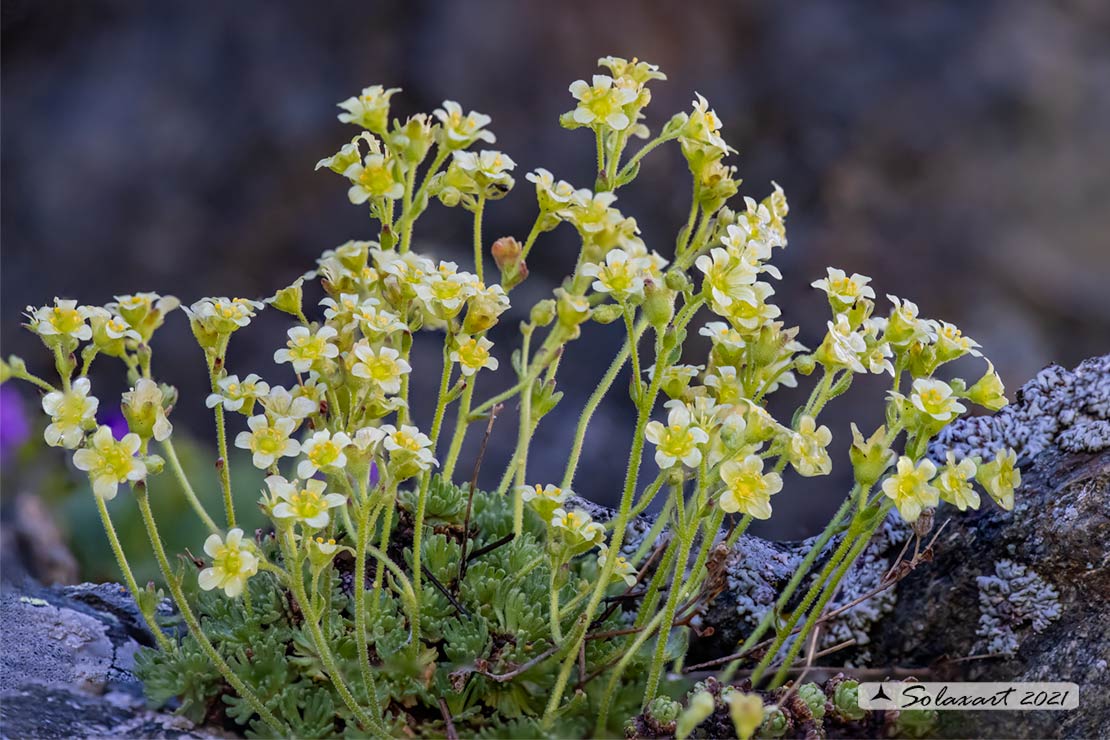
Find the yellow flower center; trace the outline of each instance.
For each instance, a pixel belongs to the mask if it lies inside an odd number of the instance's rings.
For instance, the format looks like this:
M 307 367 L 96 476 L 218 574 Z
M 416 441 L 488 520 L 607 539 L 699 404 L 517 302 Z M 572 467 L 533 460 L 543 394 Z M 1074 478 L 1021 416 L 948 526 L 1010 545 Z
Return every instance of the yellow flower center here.
M 415 452 L 419 452 L 421 448 L 419 444 L 415 438 L 403 432 L 397 432 L 393 437 L 393 441 L 398 447 Z
M 302 489 L 289 497 L 289 503 L 298 518 L 305 519 L 311 519 L 327 509 L 327 504 L 319 494 L 307 489 Z
M 689 454 L 695 447 L 695 442 L 693 436 L 687 427 L 672 426 L 666 429 L 660 446 L 666 454 L 676 458 L 682 458 Z
M 359 184 L 369 191 L 376 194 L 383 193 L 392 186 L 394 181 L 392 176 L 388 170 L 383 166 L 374 166 L 370 167 L 364 167 L 362 171 L 358 176 L 358 180 Z
M 86 398 L 76 393 L 67 393 L 63 398 L 61 403 L 55 411 L 54 418 L 57 423 L 67 426 L 77 425 L 81 422 L 85 413 Z
M 100 450 L 100 466 L 101 471 L 120 481 L 124 481 L 131 469 L 133 459 L 122 445 L 118 443 L 112 443 L 108 448 Z
M 746 500 L 751 498 L 761 490 L 762 486 L 762 476 L 751 472 L 743 472 L 730 482 L 729 488 L 734 495 L 738 500 Z
M 469 367 L 475 368 L 483 366 L 489 357 L 489 352 L 480 346 L 476 340 L 472 339 L 459 347 L 459 357 L 463 364 Z
M 58 307 L 52 309 L 48 321 L 60 333 L 66 334 L 77 330 L 83 325 L 84 321 L 79 312 L 75 309 L 65 309 Z
M 309 459 L 318 467 L 322 467 L 328 465 L 336 459 L 339 453 L 339 447 L 330 441 L 315 445 L 308 455 Z
M 243 567 L 243 561 L 240 549 L 231 547 L 227 545 L 224 545 L 219 548 L 213 561 L 213 565 L 215 569 L 229 575 L 235 575 L 239 574 Z
M 376 357 L 367 364 L 369 369 L 371 378 L 380 382 L 391 380 L 397 376 L 397 364 L 392 360 L 385 357 Z
M 252 438 L 254 445 L 256 451 L 266 454 L 276 455 L 284 449 L 285 443 L 285 437 L 280 430 L 271 427 L 255 432 Z

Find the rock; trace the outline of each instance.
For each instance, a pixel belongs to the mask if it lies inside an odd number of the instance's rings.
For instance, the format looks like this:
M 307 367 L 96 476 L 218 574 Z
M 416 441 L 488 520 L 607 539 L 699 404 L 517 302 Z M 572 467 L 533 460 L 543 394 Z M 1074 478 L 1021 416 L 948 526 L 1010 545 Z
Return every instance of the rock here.
M 950 425 L 930 448 L 930 457 L 943 461 L 948 450 L 990 458 L 1002 446 L 1014 447 L 1022 464 L 1023 481 L 1011 513 L 986 501 L 979 512 L 939 509 L 935 526 L 946 525 L 934 548 L 934 562 L 924 562 L 893 587 L 879 592 L 824 624 L 818 647 L 825 649 L 852 639 L 856 644 L 822 660 L 806 680 L 819 680 L 845 668 L 868 680 L 914 676 L 922 680 L 1071 681 L 1081 686 L 1081 708 L 1070 712 L 943 712 L 940 730 L 950 736 L 1029 737 L 1104 737 L 1110 724 L 1110 694 L 1103 690 L 1110 668 L 1110 476 L 1110 355 L 1089 359 L 1071 371 L 1052 365 L 1017 391 L 1015 402 L 995 415 L 963 419 Z M 746 536 L 722 560 L 728 587 L 701 613 L 700 628 L 712 627 L 711 635 L 692 640 L 688 666 L 730 655 L 759 621 L 812 545 L 812 541 L 779 543 Z M 849 573 L 826 611 L 835 611 L 876 590 L 913 532 L 892 514 Z M 628 548 L 638 547 L 649 521 L 630 525 Z M 839 540 L 833 538 L 813 568 L 818 571 Z M 591 513 L 606 518 L 596 506 Z
M 872 657 L 876 666 L 922 667 L 922 679 L 932 673 L 943 679 L 981 681 L 1071 681 L 1080 685 L 1080 708 L 1070 712 L 1010 712 L 942 713 L 942 728 L 949 736 L 1036 737 L 1104 738 L 1110 723 L 1110 695 L 1103 689 L 1110 674 L 1107 663 L 1110 653 L 1110 513 L 1110 449 L 1095 453 L 1075 453 L 1050 448 L 1041 452 L 1027 471 L 1012 514 L 991 507 L 969 516 L 955 516 L 937 546 L 935 562 L 919 568 L 897 586 L 897 607 L 871 631 Z
M 134 655 L 140 646 L 153 643 L 127 591 L 115 583 L 46 588 L 26 578 L 21 584 L 6 582 L 0 592 L 0 721 L 3 738 L 141 737 L 146 738 L 182 738 L 225 737 L 208 730 L 198 731 L 187 719 L 168 713 L 147 710 L 140 685 L 132 673 Z

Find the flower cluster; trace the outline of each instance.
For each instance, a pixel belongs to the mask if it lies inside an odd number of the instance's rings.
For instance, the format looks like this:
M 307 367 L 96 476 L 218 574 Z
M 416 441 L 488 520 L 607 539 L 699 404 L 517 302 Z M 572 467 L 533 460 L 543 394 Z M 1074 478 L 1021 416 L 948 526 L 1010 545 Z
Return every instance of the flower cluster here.
M 962 510 L 980 506 L 980 489 L 1007 510 L 1022 479 L 1013 451 L 936 463 L 924 457 L 930 439 L 973 404 L 995 411 L 1007 402 L 992 364 L 975 383 L 950 375 L 948 363 L 980 354 L 979 345 L 951 324 L 923 317 L 915 303 L 889 295 L 890 310 L 880 310 L 870 277 L 833 268 L 811 285 L 827 295 L 829 312 L 816 348 L 805 347 L 775 301 L 776 252 L 787 247 L 788 200 L 776 183 L 763 198 L 734 199 L 740 188 L 721 120 L 703 95 L 652 134 L 645 111 L 663 74 L 650 63 L 605 56 L 601 73 L 570 85 L 573 107 L 559 120 L 592 136 L 598 162 L 593 187 L 578 187 L 539 167 L 524 175 L 534 188 L 537 215 L 528 236 L 486 239 L 484 211 L 514 188 L 515 160 L 495 149 L 490 118 L 449 100 L 430 113 L 390 117 L 395 88 L 372 86 L 341 102 L 339 119 L 359 132 L 316 166 L 341 176 L 350 203 L 368 207 L 376 232 L 325 251 L 311 270 L 264 300 L 209 296 L 183 308 L 207 368 L 226 536 L 188 481 L 173 448 L 176 389 L 154 379 L 152 337 L 179 301 L 152 293 L 119 296 L 102 307 L 56 298 L 52 305 L 27 308 L 27 325 L 52 353 L 59 384 L 33 376 L 17 357 L 2 365 L 0 379 L 18 377 L 42 389 L 46 444 L 72 451 L 74 467 L 86 472 L 140 610 L 157 635 L 153 591 L 139 589 L 119 547 L 105 502 L 130 483 L 168 586 L 202 657 L 214 666 L 219 695 L 238 694 L 227 714 L 251 723 L 255 734 L 315 736 L 341 730 L 347 734 L 438 734 L 449 709 L 475 733 L 517 722 L 516 734 L 548 735 L 563 715 L 594 720 L 594 736 L 614 733 L 607 714 L 632 683 L 651 707 L 679 644 L 670 632 L 687 629 L 710 596 L 709 558 L 730 514 L 730 546 L 753 519 L 767 519 L 788 479 L 830 475 L 832 431 L 820 415 L 862 375 L 889 377 L 884 423 L 866 437 L 853 425 L 849 459 L 855 484 L 817 545 L 842 532 L 837 559 L 819 579 L 792 578 L 779 603 L 808 588 L 795 611 L 769 613 L 746 639 L 751 644 L 776 627 L 751 676 L 755 684 L 776 659 L 781 683 L 845 571 L 891 510 L 913 523 L 943 501 Z M 557 376 L 565 351 L 592 322 L 624 326 L 611 364 L 579 418 L 560 483 L 526 484 L 538 425 L 562 399 Z M 165 468 L 209 531 L 196 579 L 200 589 L 243 598 L 248 630 L 201 624 L 168 561 L 148 501 L 149 482 Z M 571 492 L 593 414 L 628 365 L 636 418 L 618 506 L 609 522 Z M 669 142 L 682 154 L 694 183 L 689 217 L 663 255 L 646 244 L 636 220 L 617 208 L 619 190 L 637 179 L 643 157 Z M 521 349 L 504 353 L 488 335 L 510 308 L 509 293 L 528 278 L 527 259 L 542 235 L 560 227 L 578 237 L 574 273 L 520 317 Z M 467 435 L 478 425 L 488 430 L 507 402 L 515 407 L 516 443 L 493 492 L 455 485 Z M 415 250 L 414 225 L 434 202 L 471 212 L 474 265 L 463 266 Z M 239 674 L 245 646 L 312 675 L 304 686 L 332 682 L 325 698 L 262 700 Z M 121 440 L 99 424 L 88 369 L 99 354 L 123 361 L 129 382 L 119 404 L 129 427 Z M 267 307 L 287 315 L 268 368 L 237 367 L 228 350 L 233 337 Z M 236 517 L 231 454 L 266 472 L 258 507 L 270 523 L 248 539 Z M 813 375 L 813 389 L 788 417 L 769 413 L 768 397 Z M 653 536 L 626 543 L 631 524 L 662 496 Z M 475 392 L 506 361 L 516 380 L 485 401 Z M 739 699 L 735 707 L 750 735 L 760 721 L 760 706 Z M 430 418 L 415 418 L 412 393 L 435 387 Z M 605 681 L 564 701 L 573 670 L 582 684 L 604 674 Z M 273 627 L 296 611 L 296 631 L 278 644 Z M 306 304 L 306 282 L 316 279 L 324 298 Z M 481 677 L 527 674 L 526 687 Z M 434 684 L 437 701 L 408 714 Z M 430 372 L 419 358 L 435 354 L 442 360 Z M 417 341 L 438 345 L 438 353 L 414 351 Z M 187 660 L 186 651 L 167 649 L 168 660 Z M 485 272 L 491 256 L 500 274 Z

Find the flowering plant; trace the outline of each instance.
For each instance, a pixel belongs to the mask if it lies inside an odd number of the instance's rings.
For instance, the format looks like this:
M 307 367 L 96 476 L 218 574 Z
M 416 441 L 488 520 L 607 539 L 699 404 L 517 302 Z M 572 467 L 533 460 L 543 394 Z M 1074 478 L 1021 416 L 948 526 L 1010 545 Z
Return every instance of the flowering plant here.
M 916 304 L 891 296 L 890 312 L 881 313 L 868 277 L 833 269 L 812 285 L 829 296 L 827 332 L 817 348 L 805 348 L 774 303 L 775 251 L 786 247 L 787 198 L 781 188 L 730 207 L 740 187 L 718 117 L 701 96 L 653 135 L 645 122 L 651 83 L 666 78 L 653 64 L 608 57 L 599 62 L 609 72 L 569 86 L 575 104 L 560 123 L 594 134 L 598 167 L 593 189 L 577 188 L 539 168 L 528 174 L 539 208 L 529 235 L 486 240 L 484 209 L 516 186 L 509 155 L 475 147 L 495 144 L 489 118 L 448 101 L 432 114 L 389 121 L 391 90 L 376 85 L 341 103 L 339 119 L 360 129 L 354 139 L 316 165 L 348 180 L 350 203 L 369 208 L 377 239 L 349 242 L 323 253 L 315 269 L 265 300 L 204 298 L 183 309 L 207 364 L 223 512 L 212 514 L 177 461 L 170 418 L 177 390 L 155 380 L 151 339 L 179 301 L 151 293 L 122 296 L 102 308 L 65 300 L 28 311 L 28 326 L 53 354 L 58 380 L 38 378 L 13 356 L 1 371 L 42 389 L 47 444 L 73 450 L 73 464 L 90 477 L 104 527 L 122 572 L 158 645 L 138 661 L 152 700 L 178 698 L 191 716 L 211 716 L 214 705 L 255 734 L 307 736 L 457 733 L 587 735 L 618 731 L 622 720 L 659 704 L 666 666 L 681 659 L 690 619 L 706 605 L 707 558 L 717 543 L 732 547 L 753 519 L 767 519 L 789 475 L 828 476 L 832 433 L 819 416 L 861 374 L 889 375 L 885 423 L 865 438 L 853 424 L 850 458 L 856 484 L 745 647 L 774 632 L 752 671 L 752 683 L 780 686 L 841 580 L 893 508 L 910 524 L 944 500 L 962 510 L 980 505 L 975 483 L 1007 509 L 1020 480 L 1013 452 L 935 464 L 924 457 L 929 440 L 971 403 L 995 410 L 1007 402 L 992 366 L 974 383 L 936 378 L 939 367 L 979 349 L 953 325 L 920 317 Z M 563 351 L 592 323 L 623 322 L 626 338 L 580 414 L 561 481 L 535 481 L 527 467 L 537 426 L 562 398 L 555 383 Z M 571 492 L 591 418 L 627 364 L 637 416 L 618 508 L 607 522 L 596 519 Z M 565 223 L 581 237 L 576 269 L 551 296 L 532 306 L 509 365 L 517 380 L 507 391 L 481 400 L 479 382 L 501 365 L 488 333 L 510 306 L 509 293 L 528 276 L 527 259 L 541 237 Z M 644 156 L 673 141 L 689 166 L 693 196 L 688 218 L 665 256 L 645 245 L 635 221 L 616 208 L 617 193 L 636 179 Z M 187 629 L 179 636 L 162 630 L 156 590 L 136 584 L 107 507 L 123 484 L 131 487 L 167 588 Z M 148 500 L 155 478 L 168 472 L 210 534 L 192 576 L 172 566 Z M 519 406 L 518 442 L 495 491 L 479 491 L 456 474 L 464 438 L 476 428 L 488 431 L 504 403 Z M 414 250 L 415 225 L 434 200 L 473 214 L 473 272 Z M 265 308 L 286 313 L 294 323 L 272 357 L 288 388 L 229 362 L 230 340 Z M 122 398 L 129 431 L 120 441 L 96 422 L 88 368 L 101 354 L 122 360 L 132 387 Z M 414 419 L 410 405 L 413 335 L 421 330 L 443 337 L 437 399 L 431 419 Z M 268 475 L 258 503 L 271 525 L 249 537 L 238 525 L 228 458 L 237 449 Z M 789 419 L 775 419 L 766 409 L 767 397 L 801 377 L 816 376 L 811 394 Z M 737 732 L 747 737 L 765 722 L 751 698 L 737 693 L 733 706 Z M 661 497 L 661 512 L 647 536 L 630 539 L 630 522 Z M 693 329 L 710 341 L 708 356 L 684 365 L 686 339 Z M 305 305 L 305 282 L 317 279 L 326 296 L 316 309 Z M 815 576 L 810 571 L 827 544 L 833 550 Z M 783 611 L 809 575 L 799 607 Z M 633 138 L 648 140 L 628 155 Z

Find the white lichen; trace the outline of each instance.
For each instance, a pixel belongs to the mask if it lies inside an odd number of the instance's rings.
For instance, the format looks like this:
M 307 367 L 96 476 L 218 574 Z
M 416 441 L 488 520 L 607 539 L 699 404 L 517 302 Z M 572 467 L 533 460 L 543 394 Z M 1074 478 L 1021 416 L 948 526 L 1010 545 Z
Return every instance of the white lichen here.
M 1073 370 L 1067 370 L 1057 365 L 1048 366 L 1018 390 L 1015 401 L 992 416 L 973 417 L 957 420 L 940 432 L 930 445 L 929 454 L 934 460 L 943 461 L 947 450 L 953 451 L 958 459 L 973 454 L 990 460 L 998 449 L 1007 447 L 1016 450 L 1020 461 L 1029 461 L 1044 448 L 1055 445 L 1068 452 L 1098 452 L 1110 448 L 1110 354 L 1086 360 Z
M 981 639 L 975 646 L 976 652 L 1012 657 L 1017 653 L 1023 633 L 1030 629 L 1035 633 L 1042 632 L 1049 624 L 1060 616 L 1061 610 L 1057 591 L 1032 570 L 1010 560 L 1000 560 L 995 564 L 994 575 L 979 576 L 976 580 L 979 590 L 980 617 L 977 632 Z

